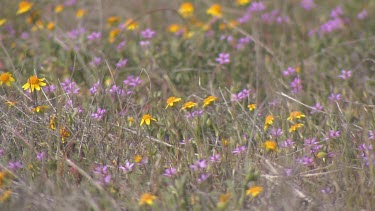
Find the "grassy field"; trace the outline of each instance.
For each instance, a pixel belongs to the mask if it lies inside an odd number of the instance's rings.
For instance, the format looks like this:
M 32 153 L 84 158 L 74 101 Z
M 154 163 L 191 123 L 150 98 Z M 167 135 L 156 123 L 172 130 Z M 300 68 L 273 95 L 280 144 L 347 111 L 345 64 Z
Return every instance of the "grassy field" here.
M 41 0 L 17 1 L 1 2 L 0 17 L 0 210 L 368 210 L 375 210 L 375 124 L 374 120 L 375 78 L 375 1 L 331 0 L 326 1 L 310 0 L 263 1 L 237 0 L 197 0 L 189 2 L 160 0 Z

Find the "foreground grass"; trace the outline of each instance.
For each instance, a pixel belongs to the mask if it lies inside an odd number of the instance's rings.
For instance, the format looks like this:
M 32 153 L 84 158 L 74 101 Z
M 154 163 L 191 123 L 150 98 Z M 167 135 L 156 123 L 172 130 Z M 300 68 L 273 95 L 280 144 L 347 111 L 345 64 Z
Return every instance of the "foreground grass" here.
M 179 210 L 244 210 L 374 210 L 374 155 L 372 143 L 374 139 L 373 84 L 372 71 L 374 67 L 374 17 L 370 13 L 375 7 L 371 1 L 329 1 L 322 4 L 309 5 L 304 1 L 289 1 L 284 4 L 271 1 L 255 2 L 239 1 L 216 6 L 203 1 L 169 3 L 161 0 L 142 5 L 136 1 L 116 2 L 110 5 L 96 2 L 52 1 L 29 3 L 6 2 L 8 10 L 0 12 L 0 81 L 1 85 L 0 150 L 0 200 L 2 209 L 61 210 L 117 210 L 132 209 Z M 126 13 L 118 11 L 123 6 Z

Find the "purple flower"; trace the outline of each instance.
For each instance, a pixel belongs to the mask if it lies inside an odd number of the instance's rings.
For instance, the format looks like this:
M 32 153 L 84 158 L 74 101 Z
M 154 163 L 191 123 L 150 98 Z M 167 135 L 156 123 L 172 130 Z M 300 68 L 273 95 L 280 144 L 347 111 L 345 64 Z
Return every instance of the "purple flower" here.
M 248 22 L 251 18 L 251 14 L 248 12 L 244 14 L 244 15 L 237 19 L 237 21 L 239 24 L 243 24 Z
M 251 41 L 250 37 L 246 37 L 248 36 L 244 37 L 243 37 L 239 39 L 236 47 L 237 49 L 241 49 L 245 47 L 243 46 L 247 44 Z
M 337 76 L 340 78 L 344 79 L 344 80 L 351 77 L 352 75 L 352 71 L 351 70 L 345 71 L 347 70 L 341 70 L 341 75 Z
M 24 39 L 28 39 L 29 37 L 29 33 L 27 32 L 22 32 L 21 34 L 21 38 Z
M 123 41 L 119 43 L 116 47 L 117 50 L 121 50 L 126 44 L 126 41 Z
M 198 183 L 201 183 L 209 178 L 210 176 L 211 175 L 202 173 L 197 180 Z
M 305 156 L 299 159 L 297 159 L 297 162 L 303 165 L 308 166 L 312 166 L 314 161 L 313 157 Z
M 120 68 L 123 67 L 127 64 L 128 60 L 129 59 L 123 59 L 125 60 L 121 59 L 120 59 L 116 65 L 116 68 Z
M 298 77 L 296 77 L 290 84 L 291 89 L 292 87 L 292 91 L 290 92 L 295 93 L 299 93 L 302 89 L 301 79 Z
M 92 61 L 90 63 L 92 66 L 97 67 L 101 62 L 101 58 L 99 57 L 94 57 Z
M 47 93 L 52 93 L 56 90 L 56 86 L 52 84 L 44 87 L 43 86 L 43 90 Z
M 187 119 L 193 118 L 197 116 L 202 116 L 204 112 L 204 111 L 202 108 L 201 110 L 197 110 L 186 114 L 185 117 Z
M 220 154 L 216 154 L 212 156 L 210 156 L 210 161 L 213 163 L 217 163 L 221 161 L 221 155 Z
M 340 131 L 330 130 L 327 136 L 329 138 L 327 139 L 331 139 L 338 138 L 341 134 L 341 132 Z
M 358 13 L 357 17 L 360 21 L 361 20 L 365 19 L 368 15 L 367 11 L 364 9 L 359 13 Z
M 311 147 L 311 151 L 312 153 L 316 153 L 320 150 L 319 149 L 323 147 L 323 145 L 319 145 L 317 141 L 316 142 L 316 138 L 313 138 L 309 139 L 305 139 L 304 144 L 305 147 Z
M 281 147 L 286 148 L 294 148 L 295 144 L 295 142 L 294 142 L 290 139 L 288 139 L 284 141 L 280 144 Z
M 230 62 L 230 54 L 228 53 L 220 53 L 219 56 L 214 60 L 217 62 L 221 65 L 226 64 Z
M 91 34 L 87 36 L 87 39 L 93 41 L 94 40 L 101 39 L 101 35 L 102 36 L 101 32 L 92 32 Z
M 100 85 L 100 81 L 96 81 L 98 82 L 94 83 L 94 85 L 89 89 L 90 93 L 94 95 L 98 92 L 98 88 Z
M 375 139 L 375 135 L 374 131 L 369 130 L 368 133 L 368 139 L 370 140 L 374 140 Z
M 15 161 L 17 162 L 9 162 L 8 164 L 8 168 L 14 171 L 15 171 L 19 169 L 23 168 L 23 166 L 21 162 L 19 161 Z
M 243 89 L 242 91 L 237 94 L 232 94 L 232 101 L 239 101 L 246 98 L 250 95 L 251 91 L 250 89 Z
M 106 110 L 99 107 L 98 106 L 96 113 L 92 113 L 91 116 L 93 119 L 99 120 L 103 118 L 106 112 Z
M 231 152 L 236 155 L 240 154 L 246 150 L 246 147 L 244 146 L 240 146 L 236 148 Z
M 165 169 L 165 171 L 163 175 L 167 177 L 171 177 L 170 178 L 174 176 L 177 172 L 177 169 L 172 167 L 170 168 Z
M 281 129 L 282 128 L 276 128 L 278 129 L 272 128 L 270 131 L 271 136 L 275 138 L 280 137 L 283 133 Z
M 144 41 L 140 41 L 139 44 L 140 46 L 145 48 L 149 46 L 150 45 L 150 41 L 148 40 Z
M 86 30 L 84 29 L 86 28 L 77 28 L 79 29 L 74 29 L 66 33 L 66 36 L 70 39 L 75 40 L 79 38 L 80 36 L 84 34 Z
M 265 10 L 266 8 L 263 4 L 262 2 L 252 2 L 250 6 L 247 9 L 248 12 L 257 12 Z
M 66 6 L 74 6 L 72 5 L 76 4 L 76 0 L 66 0 L 64 4 Z
M 309 113 L 312 114 L 313 114 L 319 111 L 322 111 L 323 110 L 323 106 L 321 105 L 319 104 L 321 103 L 316 103 L 315 106 L 311 107 L 314 109 Z
M 42 161 L 44 158 L 46 154 L 45 151 L 40 152 L 42 153 L 37 153 L 37 159 L 40 161 Z
M 329 187 L 325 187 L 327 188 L 321 189 L 321 193 L 328 194 L 333 193 L 333 189 Z
M 74 81 L 70 81 L 69 77 L 68 79 L 67 77 L 64 82 L 61 83 L 61 85 L 63 89 L 66 94 L 78 94 L 78 93 L 80 89 Z
M 203 169 L 207 167 L 207 161 L 204 159 L 200 159 L 202 160 L 197 160 L 195 164 L 199 169 Z
M 125 91 L 116 85 L 112 85 L 112 87 L 108 90 L 111 95 L 112 93 L 112 96 L 121 96 L 125 95 Z
M 4 150 L 0 148 L 0 156 L 1 158 L 4 154 Z
M 341 100 L 341 95 L 339 94 L 331 93 L 329 97 L 327 98 L 333 102 L 337 102 Z
M 310 10 L 316 7 L 315 2 L 314 4 L 314 0 L 302 0 L 300 4 L 300 6 L 304 8 L 306 10 Z
M 141 35 L 143 39 L 153 39 L 151 38 L 155 35 L 155 31 L 152 30 L 148 28 L 147 29 L 141 32 Z
M 343 28 L 344 25 L 342 20 L 339 18 L 335 18 L 330 20 L 329 20 L 325 23 L 320 26 L 319 29 L 320 34 L 330 33 L 334 31 L 336 31 Z
M 123 83 L 126 86 L 135 87 L 141 84 L 142 82 L 142 80 L 140 80 L 140 77 L 135 77 L 132 75 L 131 75 L 127 77 L 128 78 L 124 80 Z
M 332 10 L 331 11 L 330 17 L 335 18 L 337 18 L 343 14 L 343 11 L 341 6 L 338 6 Z
M 120 166 L 119 168 L 125 173 L 127 173 L 133 170 L 134 164 L 135 163 L 131 163 L 128 161 L 126 161 L 124 166 Z
M 93 172 L 98 178 L 101 184 L 107 184 L 109 183 L 111 179 L 111 175 L 108 169 L 108 165 L 102 166 L 103 165 L 98 165 L 94 170 Z

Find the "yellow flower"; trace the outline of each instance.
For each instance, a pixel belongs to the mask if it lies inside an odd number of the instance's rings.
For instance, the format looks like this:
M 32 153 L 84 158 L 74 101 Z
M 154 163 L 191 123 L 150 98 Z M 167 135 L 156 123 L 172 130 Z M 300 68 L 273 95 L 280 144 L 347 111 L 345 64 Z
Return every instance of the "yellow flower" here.
M 58 14 L 58 13 L 63 12 L 61 11 L 65 8 L 64 7 L 61 3 L 60 5 L 57 5 L 54 10 L 54 12 Z
M 230 198 L 231 198 L 231 194 L 229 193 L 224 194 L 220 195 L 218 204 L 218 208 L 224 208 L 227 204 Z
M 87 11 L 84 9 L 78 9 L 76 12 L 76 18 L 80 19 L 81 18 L 85 15 L 86 15 Z
M 107 18 L 107 23 L 110 27 L 118 23 L 119 21 L 119 17 L 115 16 L 112 16 Z
M 193 16 L 194 11 L 194 7 L 192 3 L 188 2 L 186 2 L 182 4 L 181 5 L 178 11 L 180 15 L 184 17 L 185 18 L 187 18 Z
M 169 24 L 168 31 L 172 33 L 176 33 L 180 31 L 181 30 L 181 26 L 177 24 L 171 24 L 170 26 Z
M 128 117 L 128 123 L 130 127 L 133 123 L 134 121 L 134 118 L 132 117 Z
M 149 114 L 144 114 L 141 121 L 140 125 L 142 126 L 144 122 L 146 125 L 150 125 L 151 124 L 151 120 L 154 121 L 158 121 Z
M 141 162 L 143 158 L 141 155 L 136 154 L 134 157 L 134 162 L 137 163 Z
M 142 195 L 139 201 L 139 205 L 143 205 L 145 204 L 149 205 L 153 205 L 154 201 L 157 197 L 154 195 L 150 193 L 146 193 L 142 194 Z
M 184 110 L 189 110 L 198 105 L 197 104 L 197 103 L 190 101 L 188 102 L 186 102 L 181 109 L 181 110 L 186 109 Z
M 299 67 L 298 65 L 295 69 L 297 73 L 300 73 L 301 69 L 300 65 Z
M 50 21 L 52 22 L 49 22 L 47 25 L 47 29 L 51 31 L 52 30 L 56 27 L 55 26 L 54 22 Z
M 268 115 L 265 120 L 264 129 L 266 130 L 269 126 L 273 124 L 274 117 L 272 115 Z
M 225 147 L 227 147 L 229 145 L 230 141 L 227 139 L 223 139 L 222 141 L 222 145 Z
M 181 101 L 181 98 L 177 98 L 173 96 L 171 98 L 170 96 L 167 100 L 167 105 L 165 109 L 169 108 L 167 107 L 171 107 L 175 104 L 174 103 L 180 102 L 178 101 Z
M 205 107 L 211 104 L 218 99 L 218 98 L 214 96 L 211 96 L 207 97 L 205 100 L 204 98 L 204 103 L 203 107 Z
M 4 18 L 2 19 L 0 19 L 0 26 L 1 26 L 8 20 Z
M 256 109 L 256 104 L 249 104 L 248 107 L 250 111 L 252 111 Z
M 303 127 L 305 125 L 301 123 L 297 123 L 299 124 L 295 124 L 290 127 L 289 130 L 290 133 L 295 131 L 299 128 Z
M 138 22 L 132 19 L 128 19 L 128 21 L 127 19 L 124 25 L 125 26 L 127 30 L 131 31 L 137 28 L 138 28 L 139 25 Z
M 12 191 L 8 190 L 4 192 L 0 197 L 0 202 L 4 202 L 8 200 L 10 197 L 12 193 Z
M 56 129 L 55 118 L 56 120 L 56 115 L 54 115 L 56 114 L 52 115 L 51 119 L 50 117 L 49 127 L 51 130 L 55 130 Z
M 17 15 L 22 14 L 28 12 L 32 7 L 33 5 L 34 4 L 26 1 L 23 1 L 19 3 L 17 13 L 16 13 Z
M 295 119 L 299 119 L 303 117 L 305 117 L 305 115 L 299 111 L 293 111 L 292 113 L 291 111 L 289 118 L 288 116 L 287 120 L 292 121 Z
M 114 28 L 116 29 L 111 30 L 109 34 L 109 38 L 108 38 L 110 43 L 113 43 L 114 42 L 116 37 L 117 37 L 120 32 L 120 29 L 118 28 Z
M 8 104 L 9 107 L 11 107 L 15 105 L 17 103 L 14 101 L 7 101 L 4 103 Z
M 15 80 L 12 76 L 12 74 L 8 72 L 4 72 L 6 73 L 2 73 L 0 76 L 0 85 L 6 84 L 7 86 L 11 86 L 11 82 L 14 82 Z
M 38 90 L 38 91 L 42 88 L 40 87 L 46 86 L 45 79 L 46 78 L 41 78 L 39 79 L 38 77 L 34 75 L 35 76 L 30 76 L 26 84 L 25 84 L 21 87 L 25 90 L 29 89 L 32 93 L 34 90 Z
M 266 142 L 265 140 L 264 146 L 267 151 L 275 151 L 277 149 L 277 145 L 276 141 L 268 140 Z
M 215 17 L 219 18 L 223 16 L 222 15 L 221 6 L 218 4 L 214 4 L 209 8 L 208 8 L 206 12 L 207 14 L 212 16 Z
M 37 113 L 45 112 L 44 111 L 49 108 L 49 106 L 45 105 L 39 105 L 41 106 L 37 106 L 31 110 L 34 112 Z
M 65 140 L 71 136 L 71 134 L 69 130 L 64 126 L 61 127 L 59 133 L 60 131 L 61 140 L 62 138 L 62 143 L 65 143 Z
M 252 0 L 236 0 L 236 4 L 242 6 L 249 4 L 251 1 Z
M 263 187 L 259 186 L 252 186 L 254 187 L 250 187 L 246 192 L 246 195 L 252 195 L 250 196 L 255 197 L 258 196 L 262 191 L 263 193 Z

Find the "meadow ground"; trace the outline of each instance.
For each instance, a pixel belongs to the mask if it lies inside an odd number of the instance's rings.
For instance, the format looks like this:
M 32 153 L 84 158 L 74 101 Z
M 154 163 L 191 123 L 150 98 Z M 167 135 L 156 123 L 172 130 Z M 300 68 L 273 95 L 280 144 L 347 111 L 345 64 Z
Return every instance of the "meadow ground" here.
M 375 78 L 375 1 L 337 0 L 319 1 L 315 0 L 261 1 L 240 0 L 222 1 L 193 0 L 189 2 L 161 0 L 122 1 L 118 0 L 37 0 L 21 1 L 2 1 L 0 15 L 0 210 L 375 210 L 375 204 L 375 124 L 374 120 Z

